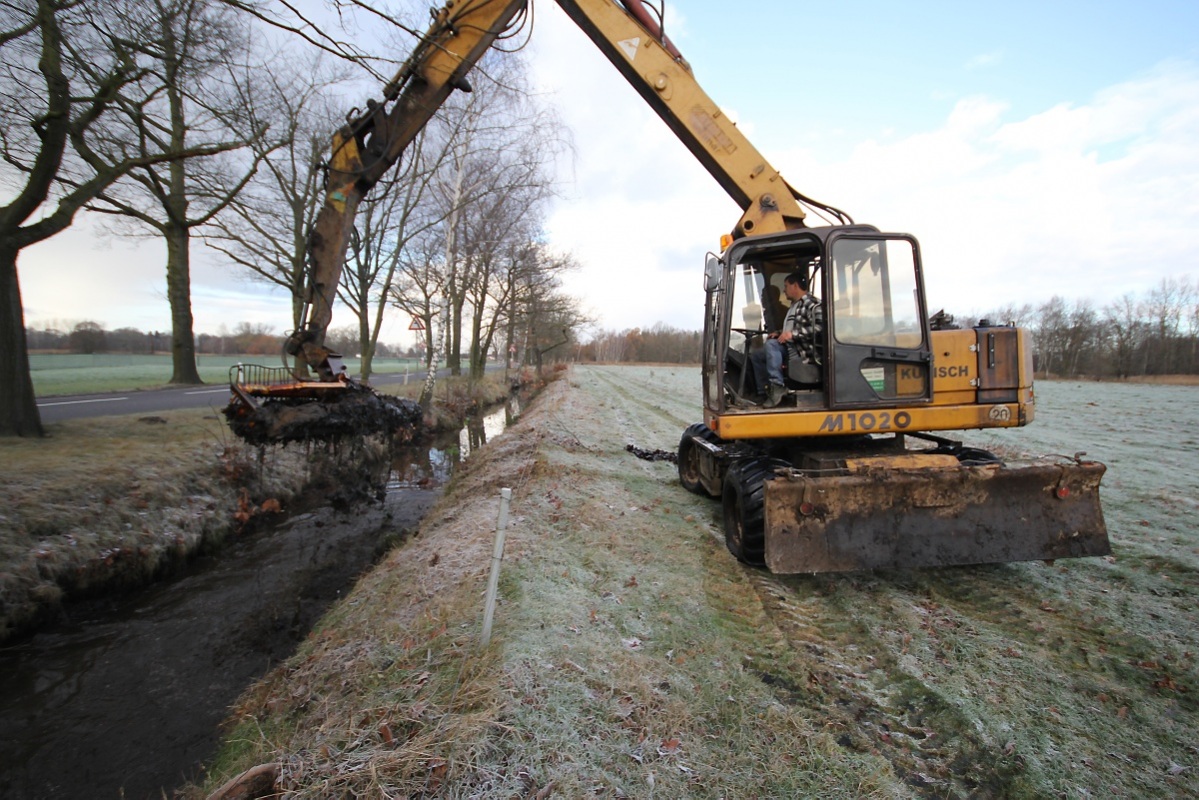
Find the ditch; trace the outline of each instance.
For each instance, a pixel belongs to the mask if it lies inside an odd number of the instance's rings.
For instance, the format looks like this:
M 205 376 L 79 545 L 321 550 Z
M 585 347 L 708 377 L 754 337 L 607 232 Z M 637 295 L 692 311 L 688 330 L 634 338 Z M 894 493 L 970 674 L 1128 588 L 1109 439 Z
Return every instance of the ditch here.
M 158 798 L 189 781 L 199 780 L 203 764 L 215 751 L 227 711 L 245 688 L 293 652 L 322 614 L 385 552 L 417 528 L 458 465 L 474 450 L 501 433 L 520 411 L 516 398 L 426 445 L 401 448 L 395 457 L 383 502 L 342 512 L 326 507 L 301 512 L 193 562 L 171 579 L 132 593 L 71 605 L 59 622 L 0 650 L 0 796 L 8 798 Z

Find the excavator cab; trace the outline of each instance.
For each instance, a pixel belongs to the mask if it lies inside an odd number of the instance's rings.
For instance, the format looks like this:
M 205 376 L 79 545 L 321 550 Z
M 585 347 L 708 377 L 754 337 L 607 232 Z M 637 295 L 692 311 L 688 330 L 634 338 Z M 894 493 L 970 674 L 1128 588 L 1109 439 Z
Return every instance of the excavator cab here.
M 882 408 L 932 402 L 931 343 L 917 241 L 906 234 L 883 234 L 868 225 L 805 229 L 736 241 L 717 262 L 723 271 L 719 280 L 710 280 L 707 314 L 712 348 L 704 364 L 709 409 L 719 414 L 762 411 L 761 390 L 766 381 L 764 350 L 766 336 L 781 329 L 789 303 L 783 288 L 787 276 L 799 272 L 823 306 L 824 328 L 814 345 L 819 364 L 807 364 L 793 357 L 783 361 L 788 394 L 783 407 L 824 408 Z

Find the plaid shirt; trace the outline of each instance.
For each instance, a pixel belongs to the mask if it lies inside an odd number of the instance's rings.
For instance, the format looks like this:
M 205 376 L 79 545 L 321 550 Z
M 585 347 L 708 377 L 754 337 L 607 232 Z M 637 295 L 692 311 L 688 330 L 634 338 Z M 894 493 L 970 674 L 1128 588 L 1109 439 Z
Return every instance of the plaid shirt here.
M 791 304 L 784 321 L 783 330 L 791 330 L 794 336 L 789 343 L 794 345 L 801 359 L 807 363 L 822 364 L 821 354 L 823 347 L 822 335 L 824 326 L 822 307 L 818 299 L 811 293 L 807 293 L 802 297 Z

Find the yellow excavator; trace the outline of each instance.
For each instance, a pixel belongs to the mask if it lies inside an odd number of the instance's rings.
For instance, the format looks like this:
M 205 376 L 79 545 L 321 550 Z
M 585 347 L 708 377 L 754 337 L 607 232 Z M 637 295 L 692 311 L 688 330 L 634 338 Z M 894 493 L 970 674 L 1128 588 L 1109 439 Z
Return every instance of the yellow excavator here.
M 940 433 L 1028 425 L 1035 412 L 1031 342 L 1025 329 L 986 322 L 959 329 L 943 314 L 928 316 L 919 244 L 913 236 L 855 223 L 846 213 L 803 196 L 787 183 L 698 85 L 690 66 L 663 32 L 661 9 L 639 0 L 556 0 L 744 212 L 704 267 L 706 298 L 702 359 L 704 419 L 683 431 L 677 454 L 679 479 L 686 489 L 722 499 L 726 544 L 736 558 L 780 574 L 1058 559 L 1111 552 L 1098 495 L 1104 465 L 1076 456 L 1016 466 Z M 318 381 L 234 385 L 235 395 L 319 394 L 348 384 L 337 358 L 323 344 L 357 206 L 454 89 L 470 91 L 467 73 L 493 43 L 523 23 L 529 0 L 452 0 L 434 12 L 434 22 L 382 96 L 334 136 L 327 197 L 310 240 L 311 286 L 305 322 L 286 349 L 316 373 Z M 824 323 L 815 346 L 820 363 L 791 367 L 780 403 L 762 402 L 761 350 L 787 313 L 785 281 L 797 272 L 820 300 Z M 809 226 L 809 211 L 831 224 Z

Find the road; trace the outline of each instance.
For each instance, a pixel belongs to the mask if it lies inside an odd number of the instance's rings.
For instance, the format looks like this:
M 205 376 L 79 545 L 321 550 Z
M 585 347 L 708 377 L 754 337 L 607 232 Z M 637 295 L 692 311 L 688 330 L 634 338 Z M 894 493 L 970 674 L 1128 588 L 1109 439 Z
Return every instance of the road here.
M 230 391 L 227 385 L 203 385 L 139 391 L 47 397 L 37 402 L 43 425 L 77 419 L 130 414 L 149 414 L 182 409 L 210 407 L 217 411 L 227 404 Z M 404 373 L 372 374 L 371 385 L 377 387 L 404 382 Z M 409 381 L 420 380 L 424 376 L 414 373 L 409 375 Z M 437 372 L 439 377 L 447 376 L 448 370 L 442 369 Z

